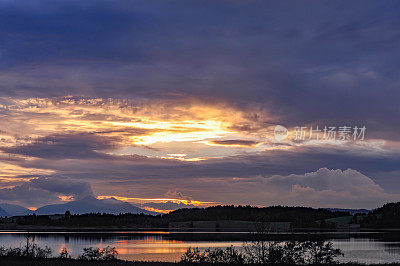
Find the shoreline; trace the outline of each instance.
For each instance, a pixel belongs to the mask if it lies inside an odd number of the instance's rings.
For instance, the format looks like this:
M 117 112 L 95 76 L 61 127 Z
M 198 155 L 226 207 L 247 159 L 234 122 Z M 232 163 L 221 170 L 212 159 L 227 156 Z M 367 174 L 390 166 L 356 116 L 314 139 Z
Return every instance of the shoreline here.
M 132 266 L 136 265 L 141 266 L 163 266 L 190 265 L 205 266 L 212 265 L 216 265 L 216 264 L 204 263 L 195 263 L 189 264 L 178 262 L 168 262 L 146 261 L 127 261 L 121 260 L 99 261 L 86 261 L 74 259 L 47 258 L 32 258 L 10 257 L 0 257 L 0 264 L 3 265 L 28 266 L 34 266 L 38 265 L 49 266 L 49 265 L 64 266 L 79 265 L 77 266 L 86 265 L 102 265 L 125 266 Z M 333 265 L 346 266 L 366 265 L 371 266 L 396 266 L 400 265 L 400 263 L 381 263 L 383 264 L 376 263 L 370 264 L 356 263 L 338 263 Z M 309 266 L 317 265 L 321 266 L 322 264 L 306 264 Z M 232 264 L 218 264 L 219 265 L 234 265 Z M 247 264 L 250 265 L 257 265 L 255 264 Z
M 24 233 L 38 233 L 42 232 L 53 233 L 64 233 L 62 232 L 70 233 L 80 232 L 84 233 L 86 232 L 109 233 L 137 233 L 160 234 L 202 233 L 217 234 L 251 234 L 251 231 L 236 230 L 232 230 L 232 228 L 219 228 L 219 230 L 214 230 L 214 228 L 191 229 L 183 228 L 182 229 L 176 228 L 163 228 L 123 227 L 115 227 L 111 226 L 103 227 L 77 227 L 55 226 L 38 226 L 30 225 L 26 226 L 22 225 L 17 225 L 19 226 L 0 227 L 0 233 L 16 233 L 20 232 Z M 337 229 L 306 228 L 299 228 L 288 231 L 269 231 L 268 234 L 290 235 L 291 234 L 322 234 L 327 233 L 331 234 L 338 233 L 369 233 L 392 232 L 400 232 L 400 228 L 374 229 L 376 228 L 363 228 L 355 230 Z

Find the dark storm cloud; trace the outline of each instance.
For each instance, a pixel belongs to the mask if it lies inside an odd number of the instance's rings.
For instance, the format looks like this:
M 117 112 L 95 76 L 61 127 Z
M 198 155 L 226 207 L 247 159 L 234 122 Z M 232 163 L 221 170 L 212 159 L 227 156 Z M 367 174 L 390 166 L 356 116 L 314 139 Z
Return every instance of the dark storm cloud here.
M 372 187 L 374 182 L 379 185 L 386 191 L 395 192 L 399 189 L 398 179 L 400 171 L 400 154 L 395 152 L 382 154 L 379 150 L 365 154 L 366 150 L 360 151 L 341 149 L 327 149 L 323 147 L 294 147 L 290 150 L 275 150 L 263 152 L 195 162 L 184 162 L 177 160 L 160 159 L 134 155 L 117 155 L 106 157 L 92 157 L 67 159 L 34 158 L 13 162 L 21 167 L 51 170 L 55 171 L 59 177 L 49 177 L 31 181 L 26 184 L 10 189 L 2 189 L 3 198 L 8 197 L 17 199 L 17 194 L 22 195 L 23 201 L 28 202 L 29 197 L 43 190 L 42 196 L 47 199 L 38 199 L 37 204 L 43 204 L 51 200 L 55 194 L 84 195 L 90 192 L 90 186 L 84 184 L 89 182 L 100 195 L 120 195 L 120 193 L 132 193 L 136 196 L 143 197 L 152 197 L 162 195 L 172 188 L 182 191 L 197 200 L 242 203 L 249 199 L 246 193 L 253 196 L 252 189 L 260 188 L 258 183 L 262 183 L 275 175 L 283 177 L 291 175 L 305 176 L 320 169 L 355 169 L 367 177 Z M 314 180 L 318 186 L 322 187 L 328 184 L 323 171 L 319 175 L 321 183 L 317 181 L 319 177 Z M 60 176 L 68 176 L 73 180 L 80 180 L 81 184 L 70 185 Z M 265 204 L 266 195 L 253 198 L 257 204 Z M 163 205 L 157 206 L 148 206 L 161 209 Z M 279 198 L 283 202 L 289 199 Z M 274 197 L 276 204 L 280 201 Z M 292 186 L 286 185 L 287 190 Z M 24 197 L 24 190 L 28 196 Z M 329 186 L 335 186 L 334 182 Z
M 212 140 L 214 141 L 210 141 L 210 143 L 218 145 L 222 145 L 233 146 L 237 145 L 242 146 L 252 146 L 257 144 L 259 143 L 255 141 L 245 140 Z
M 397 180 L 400 169 L 400 153 L 395 153 L 383 155 L 379 153 L 373 153 L 366 155 L 361 152 L 354 152 L 343 150 L 333 150 L 322 147 L 307 147 L 294 150 L 274 150 L 252 154 L 248 154 L 196 162 L 184 162 L 176 160 L 171 160 L 152 158 L 148 158 L 144 156 L 115 156 L 104 158 L 91 158 L 62 161 L 58 160 L 56 164 L 53 160 L 41 159 L 16 162 L 21 166 L 30 168 L 31 167 L 56 170 L 59 174 L 71 176 L 77 179 L 97 180 L 107 180 L 111 179 L 115 182 L 146 182 L 149 186 L 161 183 L 168 183 L 168 180 L 193 180 L 199 178 L 226 179 L 235 177 L 242 178 L 250 178 L 256 176 L 262 176 L 300 174 L 314 171 L 321 168 L 336 169 L 356 169 L 371 178 L 384 187 L 388 185 L 392 188 L 399 184 L 393 184 L 392 180 Z
M 89 195 L 93 195 L 92 189 L 90 184 L 84 181 L 76 180 L 72 180 L 68 178 L 61 178 L 41 177 L 43 178 L 32 179 L 30 182 L 31 186 L 40 189 L 48 191 L 55 193 L 60 193 L 66 195 L 72 195 L 76 199 L 78 199 Z
M 191 1 L 112 1 L 34 1 L 5 1 L 0 4 L 1 66 L 2 95 L 52 96 L 70 94 L 110 97 L 166 97 L 179 94 L 225 99 L 244 108 L 256 102 L 280 118 L 280 122 L 291 126 L 310 123 L 366 125 L 371 137 L 397 139 L 400 128 L 396 122 L 399 115 L 399 83 L 398 67 L 400 56 L 398 44 L 400 40 L 398 12 L 400 8 L 398 1 L 344 1 L 324 2 L 318 1 L 250 2 L 228 1 L 219 2 Z
M 50 160 L 54 159 L 87 158 L 98 157 L 96 158 L 107 157 L 107 155 L 99 152 L 119 147 L 118 141 L 121 139 L 117 137 L 106 137 L 90 133 L 77 133 L 75 134 L 68 134 L 64 135 L 58 134 L 40 138 L 35 140 L 32 144 L 23 145 L 11 147 L 0 147 L 0 150 L 7 153 L 23 155 L 40 158 L 50 159 Z

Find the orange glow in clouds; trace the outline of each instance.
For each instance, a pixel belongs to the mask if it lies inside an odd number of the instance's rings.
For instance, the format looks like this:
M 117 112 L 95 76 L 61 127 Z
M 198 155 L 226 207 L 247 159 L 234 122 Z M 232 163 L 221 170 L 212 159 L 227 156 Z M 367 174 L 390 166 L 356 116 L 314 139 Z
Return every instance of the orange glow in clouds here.
M 135 203 L 144 202 L 158 202 L 162 203 L 171 202 L 178 203 L 186 205 L 202 206 L 218 204 L 219 203 L 213 202 L 206 202 L 190 200 L 183 199 L 163 198 L 154 198 L 150 199 L 144 198 L 139 198 L 125 197 L 115 196 L 103 195 L 101 196 L 97 196 L 97 199 L 107 199 L 114 198 L 118 200 L 129 202 L 137 202 Z
M 61 201 L 70 202 L 68 201 L 73 201 L 74 199 L 74 197 L 72 196 L 58 196 L 58 197 Z

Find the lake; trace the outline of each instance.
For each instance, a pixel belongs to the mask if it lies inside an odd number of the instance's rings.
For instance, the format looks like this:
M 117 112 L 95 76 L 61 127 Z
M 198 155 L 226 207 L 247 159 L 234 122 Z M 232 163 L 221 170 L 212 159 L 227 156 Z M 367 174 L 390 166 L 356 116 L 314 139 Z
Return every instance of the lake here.
M 86 247 L 97 247 L 102 248 L 108 245 L 116 247 L 119 254 L 118 258 L 128 260 L 161 261 L 179 261 L 181 256 L 188 247 L 198 247 L 202 250 L 217 247 L 224 248 L 232 245 L 240 249 L 243 245 L 243 240 L 248 233 L 210 232 L 181 232 L 159 231 L 137 231 L 133 232 L 39 232 L 31 233 L 38 245 L 43 246 L 47 245 L 53 249 L 53 255 L 58 255 L 62 248 L 66 247 L 74 258 L 82 253 L 82 249 Z M 400 239 L 398 233 L 388 232 L 358 232 L 356 233 L 323 233 L 326 239 L 333 242 L 335 248 L 339 248 L 344 252 L 345 256 L 339 259 L 341 262 L 355 261 L 366 263 L 379 263 L 400 262 Z M 25 236 L 26 232 L 0 232 L 0 245 L 8 247 L 10 246 L 15 247 L 23 246 L 26 241 Z M 286 240 L 288 236 L 293 236 L 293 234 L 275 233 L 275 238 Z

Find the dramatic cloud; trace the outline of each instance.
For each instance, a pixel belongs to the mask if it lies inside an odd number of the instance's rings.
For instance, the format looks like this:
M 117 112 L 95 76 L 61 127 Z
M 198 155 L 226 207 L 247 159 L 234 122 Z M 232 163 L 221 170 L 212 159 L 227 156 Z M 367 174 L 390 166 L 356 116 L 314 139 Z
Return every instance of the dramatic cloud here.
M 262 205 L 275 205 L 279 204 L 292 205 L 298 205 L 320 207 L 330 207 L 334 206 L 358 208 L 374 208 L 389 201 L 400 201 L 400 194 L 392 194 L 385 192 L 383 188 L 376 184 L 372 179 L 353 169 L 341 170 L 330 170 L 326 168 L 322 168 L 314 172 L 307 173 L 303 175 L 293 175 L 284 176 L 276 175 L 268 177 L 259 177 L 243 179 L 238 178 L 234 178 L 228 181 L 225 185 L 229 190 L 228 194 L 236 193 L 238 197 L 245 197 L 247 203 Z M 247 194 L 246 191 L 252 191 L 252 193 Z
M 354 168 L 370 177 L 385 189 L 396 192 L 400 187 L 392 182 L 399 176 L 400 154 L 397 142 L 382 139 L 348 140 L 316 140 L 294 141 L 291 134 L 288 139 L 277 141 L 273 137 L 274 126 L 268 123 L 269 113 L 244 111 L 228 104 L 221 106 L 196 100 L 184 103 L 173 101 L 125 100 L 71 97 L 54 98 L 2 99 L 3 103 L 0 107 L 4 117 L 0 122 L 7 129 L 1 132 L 0 160 L 3 164 L 1 184 L 9 189 L 28 181 L 36 176 L 65 176 L 91 184 L 96 195 L 146 198 L 162 198 L 169 191 L 178 190 L 200 202 L 245 203 L 248 196 L 239 197 L 228 190 L 236 191 L 225 183 L 234 178 L 251 180 L 256 176 L 288 175 L 294 173 L 301 174 L 321 168 L 338 169 Z M 222 193 L 213 190 L 214 185 L 226 190 Z M 363 198 L 365 205 L 372 204 L 367 199 Z M 269 203 L 254 199 L 261 205 Z M 164 210 L 168 207 L 160 204 L 160 209 Z M 69 193 L 75 197 L 79 194 Z M 63 194 L 63 191 L 52 191 Z M 180 198 L 176 194 L 173 199 Z
M 292 205 L 297 204 L 320 206 L 343 206 L 350 205 L 354 207 L 359 207 L 366 206 L 371 208 L 389 201 L 396 201 L 400 200 L 400 194 L 390 194 L 386 192 L 370 178 L 357 171 L 350 169 L 344 171 L 340 170 L 330 170 L 326 168 L 322 168 L 315 172 L 307 173 L 303 175 L 275 176 L 263 180 L 263 184 L 269 188 L 276 189 L 282 193 L 282 198 L 287 197 L 286 201 Z
M 223 99 L 242 106 L 251 106 L 257 103 L 281 116 L 281 123 L 293 126 L 299 123 L 309 124 L 318 121 L 330 122 L 336 125 L 369 121 L 369 128 L 374 127 L 373 137 L 399 138 L 395 133 L 399 130 L 395 118 L 400 112 L 394 107 L 400 98 L 396 92 L 399 82 L 396 72 L 399 50 L 395 43 L 399 42 L 397 12 L 399 7 L 396 1 L 377 2 L 373 1 L 336 1 L 328 4 L 314 1 L 307 4 L 292 2 L 288 5 L 280 2 L 272 3 L 257 2 L 249 3 L 230 1 L 222 3 L 195 1 L 171 1 L 167 3 L 130 1 L 103 2 L 89 1 L 83 5 L 77 1 L 36 1 L 34 5 L 28 1 L 2 1 L 0 16 L 2 37 L 1 94 L 5 96 L 62 96 L 66 94 L 101 97 L 133 98 L 138 97 L 169 98 L 184 94 L 207 98 L 214 101 Z
M 308 3 L 254 2 L 250 3 L 231 1 L 221 3 L 197 1 L 170 1 L 166 3 L 155 1 L 116 1 L 112 3 L 93 1 L 43 1 L 4 1 L 0 3 L 0 29 L 2 36 L 0 75 L 0 95 L 16 97 L 40 97 L 74 95 L 98 97 L 169 99 L 184 95 L 189 95 L 215 102 L 228 101 L 243 108 L 257 104 L 280 117 L 280 122 L 289 126 L 322 122 L 337 125 L 366 123 L 372 137 L 398 139 L 399 126 L 396 119 L 400 112 L 395 106 L 399 102 L 397 64 L 399 56 L 398 12 L 400 4 L 396 1 L 377 2 L 373 1 L 335 1 L 327 4 L 316 0 Z
M 49 159 L 62 159 L 79 158 L 102 157 L 105 155 L 97 152 L 98 151 L 110 150 L 118 147 L 118 137 L 104 137 L 100 135 L 96 135 L 91 133 L 86 134 L 53 135 L 42 137 L 34 140 L 32 144 L 21 145 L 10 147 L 0 147 L 0 150 L 7 153 L 23 155 L 34 157 Z
M 162 202 L 145 202 L 148 208 L 166 209 L 181 206 L 181 202 L 165 201 L 167 191 L 179 191 L 194 201 L 261 205 L 289 203 L 339 205 L 376 206 L 381 202 L 395 200 L 400 190 L 400 124 L 399 93 L 400 23 L 398 16 L 400 5 L 397 1 L 311 1 L 306 3 L 257 1 L 123 1 L 22 1 L 0 1 L 0 191 L 1 199 L 38 205 L 57 200 L 59 196 L 90 194 L 90 185 L 97 196 L 118 196 L 124 198 L 164 198 Z M 297 126 L 322 130 L 326 126 L 337 127 L 366 127 L 365 140 L 332 140 L 316 139 L 294 140 L 294 130 Z M 276 125 L 286 126 L 290 133 L 287 139 L 276 141 L 273 132 Z M 282 195 L 274 194 L 268 187 L 275 187 Z M 355 169 L 338 172 L 324 169 Z M 180 199 L 179 195 L 171 195 L 171 199 Z M 366 197 L 363 191 L 370 193 L 371 198 Z

